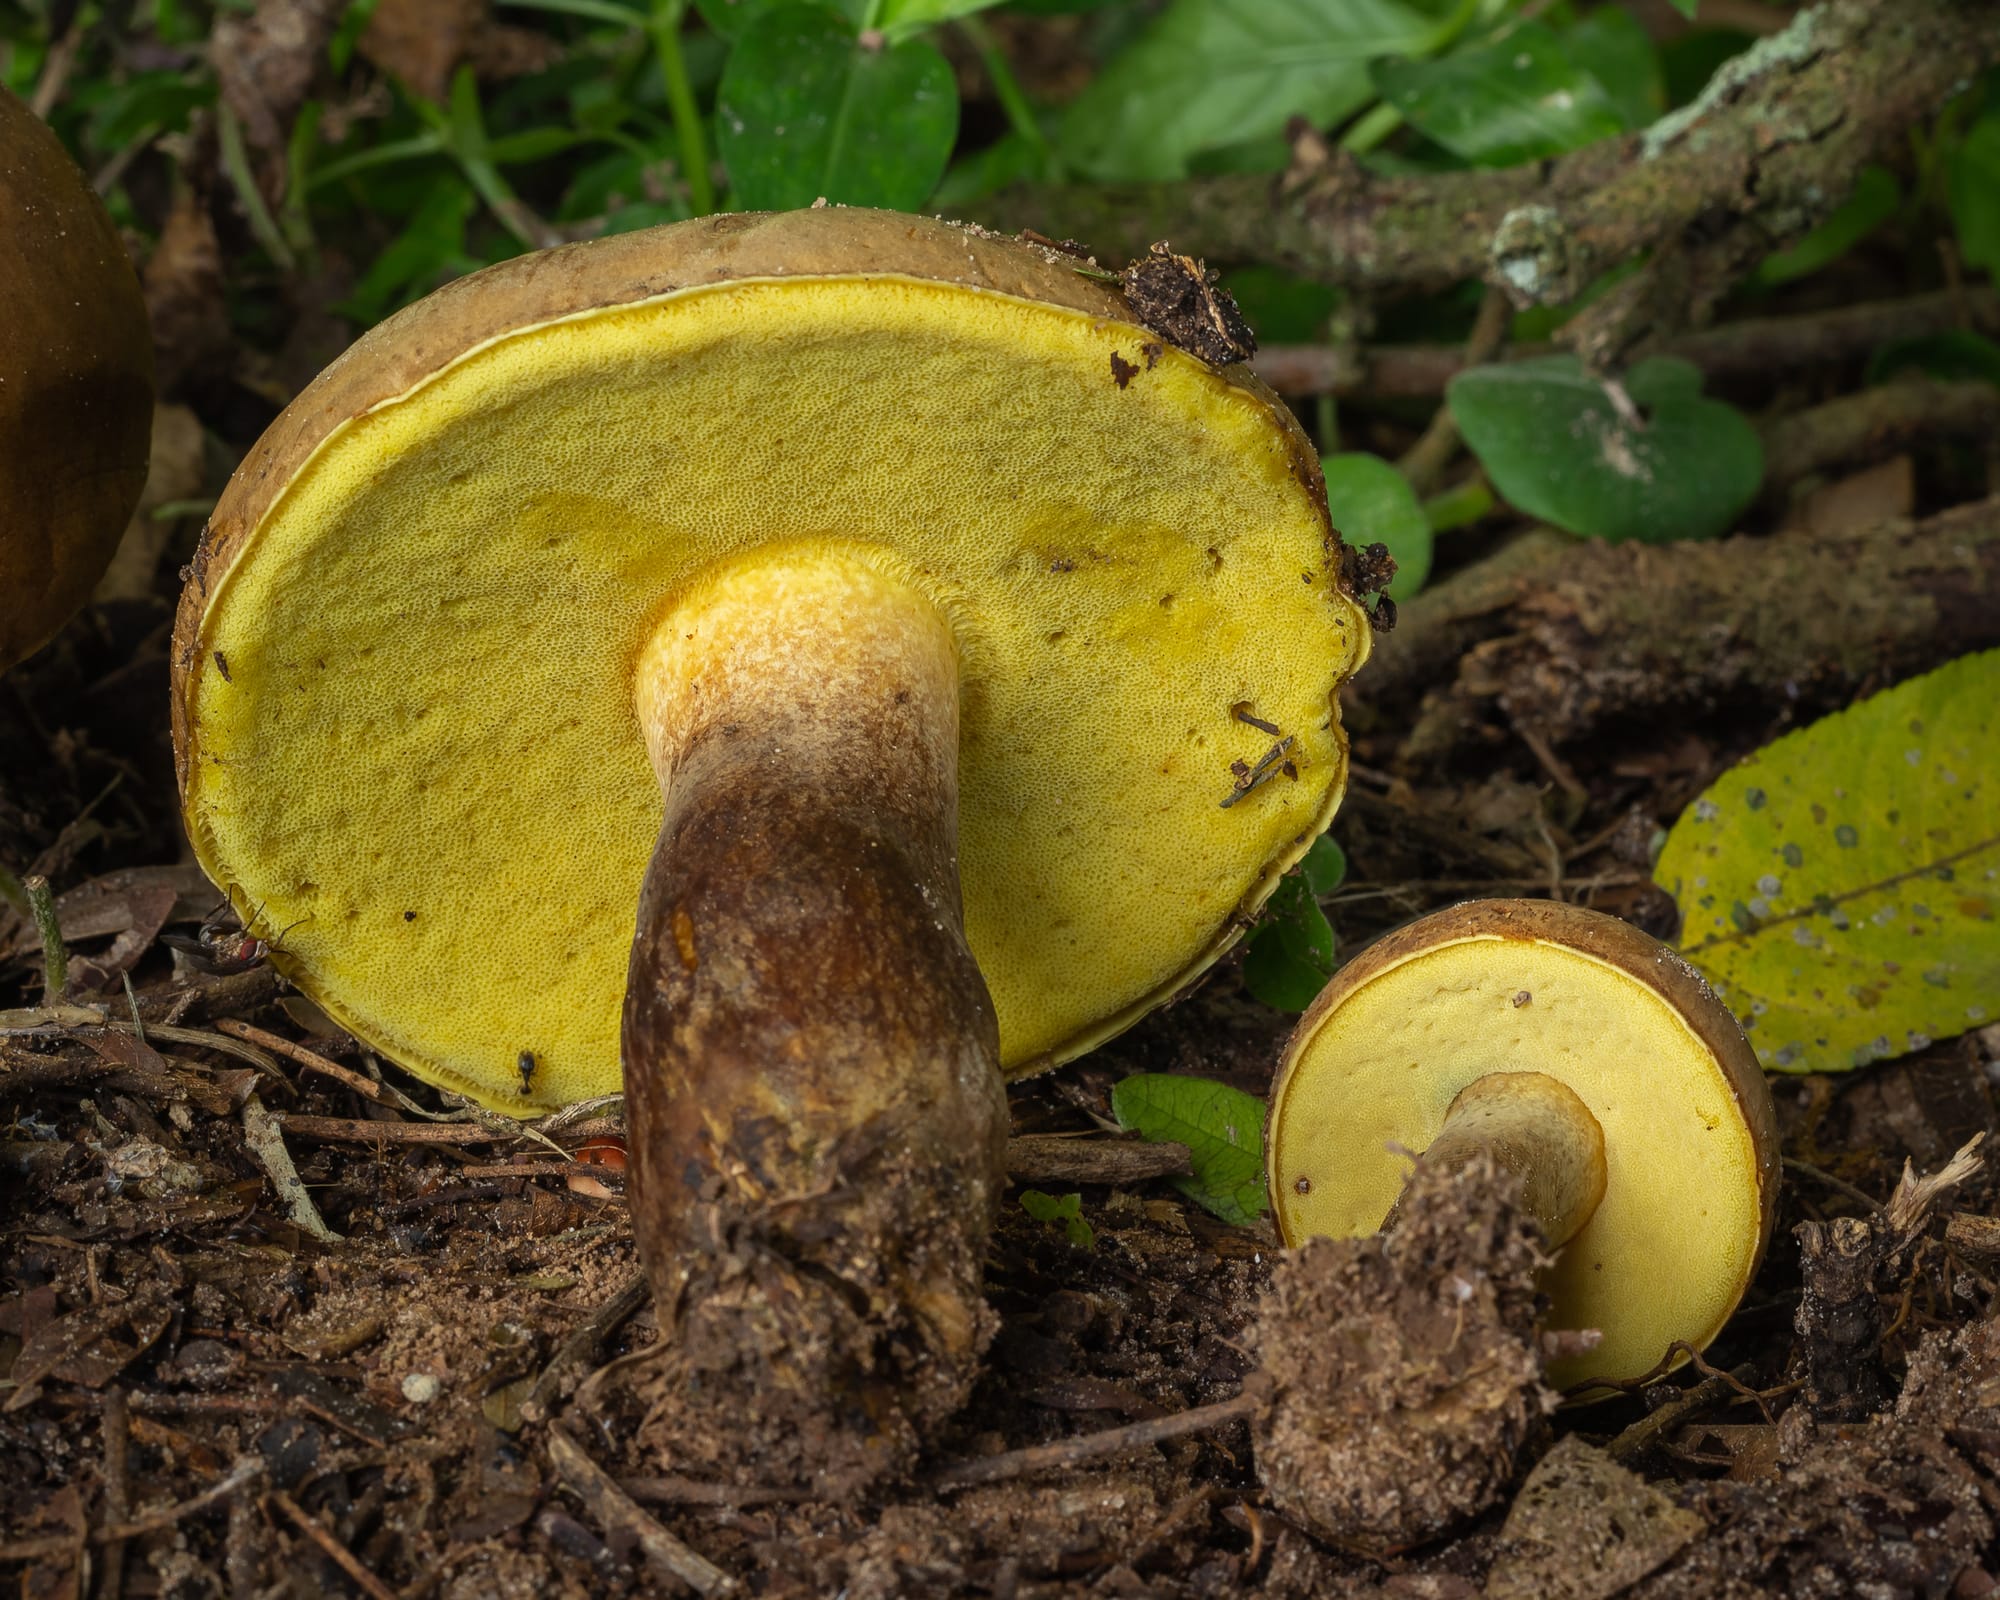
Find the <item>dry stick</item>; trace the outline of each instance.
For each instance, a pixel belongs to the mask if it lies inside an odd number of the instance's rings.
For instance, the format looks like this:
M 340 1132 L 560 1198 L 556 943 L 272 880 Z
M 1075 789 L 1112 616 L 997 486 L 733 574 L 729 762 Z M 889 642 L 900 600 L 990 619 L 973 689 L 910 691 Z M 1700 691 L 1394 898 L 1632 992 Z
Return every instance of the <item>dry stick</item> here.
M 633 1501 L 565 1430 L 552 1426 L 548 1440 L 552 1464 L 608 1533 L 624 1532 L 634 1537 L 651 1560 L 704 1597 L 735 1594 L 738 1587 L 734 1579 L 682 1542 Z
M 1706 1377 L 1622 1431 L 1606 1448 L 1612 1460 L 1628 1465 L 1642 1458 L 1663 1439 L 1667 1431 L 1694 1416 L 1710 1409 L 1727 1396 L 1737 1392 L 1731 1378 L 1745 1381 L 1753 1369 L 1747 1364 L 1736 1369 L 1729 1377 L 1715 1376 Z
M 813 1490 L 769 1487 L 744 1487 L 672 1476 L 621 1479 L 620 1486 L 635 1499 L 664 1505 L 718 1507 L 734 1509 L 771 1504 L 811 1504 L 819 1498 Z
M 1811 473 L 1835 468 L 1845 471 L 1888 457 L 1917 444 L 1944 438 L 1991 441 L 2000 436 L 2000 388 L 1987 381 L 1948 382 L 1919 378 L 1879 385 L 1774 421 L 1763 429 L 1766 495 L 1774 495 Z
M 2000 331 L 2000 291 L 1981 289 L 1961 295 L 1946 289 L 1896 300 L 1845 306 L 1832 310 L 1731 321 L 1662 341 L 1646 353 L 1674 356 L 1692 362 L 1712 379 L 1769 378 L 1797 372 L 1802 367 L 1857 361 L 1888 343 L 1966 327 L 1982 331 Z M 1467 366 L 1467 351 L 1457 344 L 1372 345 L 1357 350 L 1335 345 L 1281 345 L 1264 347 L 1251 362 L 1252 371 L 1283 395 L 1306 396 L 1328 393 L 1394 399 L 1433 399 Z M 1557 354 L 1557 346 L 1543 342 L 1513 345 L 1496 358 L 1503 363 Z
M 1425 431 L 1396 465 L 1420 496 L 1427 494 L 1455 453 L 1461 436 L 1449 406 L 1438 405 Z M 1465 366 L 1479 366 L 1494 359 L 1504 344 L 1511 316 L 1511 306 L 1506 296 L 1497 289 L 1487 289 L 1464 351 Z
M 941 1492 L 1005 1480 L 1045 1469 L 1067 1467 L 1158 1444 L 1248 1418 L 1256 1409 L 1258 1398 L 1246 1393 L 1227 1401 L 1041 1445 L 998 1454 L 949 1466 L 929 1479 L 933 1488 Z
M 44 981 L 44 1005 L 59 1004 L 67 985 L 68 959 L 53 896 L 48 879 L 39 873 L 26 878 L 22 884 L 42 944 Z
M 976 207 L 979 222 L 1081 239 L 1114 260 L 1136 257 L 1158 238 L 1215 260 L 1260 261 L 1352 290 L 1408 293 L 1483 277 L 1522 306 L 1568 304 L 1613 265 L 1652 255 L 1645 269 L 1578 314 L 1564 340 L 1599 357 L 1652 323 L 1706 310 L 1755 260 L 1821 221 L 1846 198 L 1859 167 L 1929 115 L 2000 55 L 2000 8 L 1943 0 L 1830 0 L 1800 11 L 1784 32 L 1727 65 L 1693 104 L 1639 133 L 1614 136 L 1554 161 L 1472 173 L 1375 176 L 1341 155 L 1272 180 L 1260 174 L 1107 186 L 1015 186 Z
M 388 1096 L 379 1084 L 359 1073 L 330 1061 L 298 1044 L 272 1032 L 233 1018 L 221 1018 L 214 1023 L 217 1031 L 283 1056 L 307 1070 L 335 1080 L 377 1104 L 388 1104 Z
M 274 1119 L 285 1134 L 328 1142 L 455 1145 L 502 1142 L 527 1136 L 519 1131 L 488 1128 L 475 1123 L 424 1123 L 380 1122 L 297 1114 L 281 1114 Z
M 130 1415 L 125 1390 L 115 1387 L 106 1391 L 100 1419 L 103 1438 L 103 1468 L 105 1511 L 108 1520 L 114 1525 L 125 1520 L 129 1513 L 130 1479 L 129 1471 Z M 100 1600 L 122 1600 L 125 1547 L 123 1540 L 107 1539 L 103 1560 L 104 1572 L 99 1592 Z
M 273 1489 L 267 1500 L 299 1529 L 373 1600 L 397 1600 L 395 1593 L 364 1565 L 318 1519 L 301 1507 L 285 1491 Z
M 265 1108 L 257 1094 L 248 1095 L 240 1115 L 248 1151 L 265 1172 L 295 1225 L 308 1234 L 324 1242 L 338 1242 L 342 1237 L 325 1222 L 290 1157 L 282 1135 L 283 1121 Z
M 88 1535 L 90 1542 L 105 1544 L 126 1541 L 168 1528 L 208 1508 L 264 1474 L 263 1464 L 255 1458 L 244 1458 L 220 1481 L 189 1499 L 141 1515 L 129 1521 L 111 1524 Z M 0 1563 L 33 1561 L 74 1551 L 76 1542 L 72 1535 L 62 1534 L 28 1539 L 0 1545 Z
M 651 1293 L 649 1280 L 643 1271 L 634 1275 L 609 1299 L 574 1329 L 559 1347 L 522 1403 L 522 1415 L 531 1421 L 544 1421 L 553 1402 L 562 1397 L 585 1371 L 595 1365 L 607 1339 L 645 1304 Z
M 1187 1145 L 1166 1141 L 1155 1143 L 1099 1138 L 1075 1138 L 1057 1135 L 1022 1135 L 1008 1139 L 1006 1164 L 1008 1176 L 1014 1183 L 1059 1182 L 1123 1186 L 1163 1177 L 1188 1175 L 1192 1171 L 1191 1154 Z

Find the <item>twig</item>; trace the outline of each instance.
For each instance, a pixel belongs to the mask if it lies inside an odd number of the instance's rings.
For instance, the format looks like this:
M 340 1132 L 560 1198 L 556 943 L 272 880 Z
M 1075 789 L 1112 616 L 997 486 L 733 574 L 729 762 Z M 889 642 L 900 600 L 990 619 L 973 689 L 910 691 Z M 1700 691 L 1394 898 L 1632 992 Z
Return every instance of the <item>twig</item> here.
M 2000 388 L 1986 381 L 1938 381 L 1918 378 L 1878 385 L 1775 421 L 1763 429 L 1766 495 L 1776 495 L 1809 474 L 1830 468 L 1850 470 L 1887 457 L 1916 444 L 1944 438 L 1991 441 L 2000 436 Z
M 270 1179 L 295 1226 L 322 1242 L 338 1242 L 341 1237 L 324 1221 L 290 1157 L 282 1135 L 283 1120 L 271 1114 L 254 1092 L 246 1099 L 241 1114 L 246 1147 Z
M 216 1020 L 215 1026 L 218 1031 L 283 1056 L 307 1070 L 335 1080 L 377 1104 L 388 1104 L 388 1096 L 381 1085 L 359 1073 L 330 1061 L 298 1044 L 281 1036 L 240 1020 L 225 1018 Z
M 1734 1391 L 1732 1383 L 1723 1377 L 1710 1376 L 1702 1379 L 1625 1429 L 1605 1447 L 1612 1460 L 1628 1465 L 1644 1457 L 1672 1428 L 1709 1409 Z M 1730 1377 L 1745 1380 L 1753 1369 L 1747 1364 L 1734 1370 Z
M 73 20 L 45 57 L 42 69 L 29 100 L 29 107 L 39 119 L 47 120 L 60 98 L 76 63 L 85 31 L 82 21 L 72 14 Z
M 1792 1157 L 1784 1157 L 1781 1164 L 1786 1171 L 1802 1174 L 1860 1204 L 1866 1212 L 1872 1213 L 1881 1210 L 1881 1203 L 1855 1185 L 1817 1166 Z
M 1601 361 L 1656 323 L 1701 315 L 1755 259 L 1817 224 L 1845 199 L 1858 169 L 2000 56 L 2000 8 L 1939 0 L 1830 0 L 1799 11 L 1784 31 L 1729 62 L 1693 104 L 1637 134 L 1615 136 L 1554 161 L 1473 173 L 1377 176 L 1337 153 L 1275 187 L 1263 174 L 1108 186 L 1015 186 L 979 206 L 979 221 L 1083 239 L 1105 259 L 1131 259 L 1161 237 L 1210 260 L 1266 262 L 1324 282 L 1363 291 L 1417 292 L 1482 277 L 1520 305 L 1566 305 L 1615 264 L 1651 256 L 1645 269 L 1587 308 L 1564 329 L 1565 342 Z
M 1439 404 L 1423 434 L 1396 464 L 1420 497 L 1427 494 L 1450 461 L 1459 444 L 1460 434 L 1449 406 Z M 1464 365 L 1473 368 L 1493 360 L 1504 344 L 1512 313 L 1510 302 L 1498 289 L 1487 289 L 1465 347 Z
M 394 1592 L 373 1573 L 315 1517 L 300 1506 L 283 1490 L 273 1489 L 267 1499 L 373 1600 L 398 1600 Z
M 106 1391 L 100 1418 L 103 1441 L 103 1474 L 105 1511 L 108 1521 L 115 1526 L 129 1516 L 130 1478 L 129 1470 L 130 1414 L 124 1389 L 115 1387 Z M 103 1560 L 104 1571 L 98 1600 L 121 1600 L 125 1550 L 124 1541 L 107 1539 Z
M 948 1467 L 930 1477 L 931 1487 L 941 1492 L 1001 1481 L 1052 1468 L 1063 1468 L 1143 1448 L 1249 1418 L 1258 1402 L 1255 1396 L 1243 1394 L 1226 1401 L 1050 1443 L 984 1457 Z
M 705 1597 L 736 1594 L 738 1587 L 735 1580 L 681 1541 L 633 1501 L 566 1431 L 559 1426 L 551 1428 L 548 1438 L 551 1461 L 560 1475 L 609 1534 L 624 1533 L 637 1541 L 649 1559 Z
M 568 1393 L 587 1370 L 596 1364 L 605 1343 L 616 1330 L 645 1304 L 652 1290 L 644 1272 L 636 1274 L 567 1336 L 541 1373 L 521 1407 L 523 1416 L 532 1422 L 545 1420 L 553 1403 Z
M 620 1479 L 621 1488 L 635 1499 L 665 1505 L 691 1505 L 736 1508 L 772 1504 L 811 1504 L 819 1497 L 813 1491 L 805 1489 L 766 1487 L 743 1487 L 671 1476 Z
M 92 1543 L 109 1544 L 131 1540 L 172 1526 L 209 1508 L 259 1477 L 265 1472 L 262 1462 L 252 1456 L 240 1460 L 223 1479 L 191 1498 L 142 1514 L 129 1521 L 112 1523 L 88 1535 Z M 0 1562 L 27 1562 L 73 1551 L 76 1542 L 71 1535 L 50 1535 L 0 1545 Z
M 499 1142 L 527 1136 L 522 1131 L 490 1128 L 473 1122 L 413 1123 L 340 1118 L 286 1113 L 276 1119 L 283 1133 L 328 1142 L 458 1145 Z
M 1829 310 L 1731 321 L 1666 340 L 1646 352 L 1679 357 L 1701 368 L 1711 379 L 1768 378 L 1810 366 L 1855 361 L 1892 342 L 1965 327 L 1987 331 L 2000 330 L 2000 290 L 1978 289 L 1961 296 L 1942 290 L 1895 300 L 1847 305 Z M 1275 345 L 1262 348 L 1251 362 L 1253 372 L 1285 395 L 1360 394 L 1383 398 L 1418 399 L 1436 397 L 1467 364 L 1465 348 L 1456 344 L 1372 346 L 1360 350 L 1330 345 Z M 1503 362 L 1544 357 L 1557 351 L 1550 342 L 1513 345 L 1497 358 Z
M 1055 1135 L 1027 1135 L 1010 1138 L 1007 1147 L 1007 1173 L 1012 1182 L 1065 1182 L 1120 1186 L 1162 1177 L 1187 1175 L 1192 1171 L 1190 1150 L 1184 1145 L 1168 1141 L 1154 1143 L 1093 1137 L 1083 1138 Z

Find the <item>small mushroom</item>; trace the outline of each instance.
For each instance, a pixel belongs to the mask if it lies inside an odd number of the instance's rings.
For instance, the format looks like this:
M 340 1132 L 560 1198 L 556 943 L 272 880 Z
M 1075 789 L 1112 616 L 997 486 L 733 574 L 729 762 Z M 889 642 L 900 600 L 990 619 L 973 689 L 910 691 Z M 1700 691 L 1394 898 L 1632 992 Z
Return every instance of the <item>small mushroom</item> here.
M 0 87 L 0 370 L 0 671 L 39 649 L 86 599 L 107 565 L 144 487 L 151 439 L 153 356 L 148 320 L 137 280 L 116 229 L 89 184 L 52 131 L 20 100 Z
M 1335 1539 L 1377 1548 L 1416 1542 L 1481 1509 L 1505 1482 L 1535 1414 L 1544 1353 L 1548 1383 L 1588 1399 L 1676 1365 L 1709 1344 L 1733 1313 L 1759 1265 L 1771 1231 L 1780 1169 L 1773 1107 L 1758 1062 L 1731 1014 L 1678 955 L 1617 918 L 1550 901 L 1480 901 L 1431 914 L 1379 941 L 1339 972 L 1304 1016 L 1287 1047 L 1271 1099 L 1267 1162 L 1273 1210 L 1283 1242 L 1355 1240 L 1338 1251 L 1321 1242 L 1293 1259 L 1262 1333 L 1280 1399 L 1259 1421 L 1260 1468 L 1275 1497 Z M 1381 1396 L 1370 1425 L 1386 1428 L 1392 1447 L 1356 1452 L 1330 1434 L 1345 1410 L 1285 1397 L 1290 1368 L 1318 1365 L 1348 1393 Z M 1300 1332 L 1285 1307 L 1326 1302 L 1316 1283 L 1374 1286 L 1356 1313 L 1383 1326 Z M 1550 1306 L 1539 1336 L 1531 1323 L 1537 1284 Z M 1394 1471 L 1328 1470 L 1359 1459 Z
M 1315 453 L 1279 401 L 1245 372 L 1160 346 L 1118 295 L 1055 253 L 909 215 L 828 208 L 707 220 L 526 256 L 454 284 L 371 332 L 308 389 L 255 447 L 220 502 L 182 602 L 173 661 L 176 744 L 188 829 L 205 868 L 274 939 L 272 960 L 344 1027 L 430 1080 L 519 1113 L 616 1090 L 627 1093 L 632 1216 L 668 1337 L 647 1426 L 687 1469 L 846 1491 L 899 1466 L 967 1392 L 994 1321 L 979 1292 L 986 1236 L 1004 1174 L 1005 1078 L 1046 1069 L 1114 1035 L 1210 966 L 1333 813 L 1345 778 L 1336 689 L 1368 651 L 1367 618 L 1342 586 Z

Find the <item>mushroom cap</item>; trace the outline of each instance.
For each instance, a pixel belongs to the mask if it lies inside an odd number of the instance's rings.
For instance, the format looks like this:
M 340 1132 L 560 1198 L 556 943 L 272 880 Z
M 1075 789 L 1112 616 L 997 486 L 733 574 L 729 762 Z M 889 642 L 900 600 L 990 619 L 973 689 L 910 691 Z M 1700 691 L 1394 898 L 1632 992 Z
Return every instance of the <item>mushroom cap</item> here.
M 1602 1330 L 1595 1350 L 1551 1363 L 1551 1382 L 1564 1389 L 1589 1379 L 1628 1380 L 1653 1371 L 1677 1339 L 1701 1350 L 1727 1322 L 1756 1271 L 1771 1231 L 1778 1185 L 1779 1145 L 1768 1086 L 1736 1021 L 1681 956 L 1616 918 L 1559 902 L 1490 900 L 1464 903 L 1424 917 L 1377 942 L 1337 973 L 1301 1020 L 1285 1050 L 1269 1113 L 1268 1172 L 1273 1210 L 1284 1243 L 1375 1232 L 1403 1189 L 1410 1158 L 1435 1140 L 1453 1100 L 1472 1079 L 1497 1071 L 1548 1073 L 1577 1094 L 1601 1124 L 1608 1176 L 1604 1198 L 1546 1275 L 1552 1327 Z
M 373 330 L 314 381 L 253 449 L 218 505 L 181 606 L 173 654 L 175 741 L 187 826 L 203 866 L 277 942 L 273 960 L 344 1025 L 428 1079 L 517 1111 L 617 1088 L 619 1015 L 636 899 L 663 809 L 633 708 L 633 664 L 659 618 L 707 569 L 763 544 L 858 553 L 936 600 L 961 653 L 960 864 L 967 937 L 995 1000 L 1008 1073 L 1047 1068 L 1115 1034 L 1210 966 L 1334 812 L 1346 773 L 1335 691 L 1368 652 L 1367 617 L 1343 588 L 1315 452 L 1279 400 L 1239 366 L 1215 370 L 1134 323 L 1123 299 L 1064 254 L 909 215 L 838 209 L 711 218 L 525 256 L 455 283 Z M 1254 766 L 1276 743 L 1239 709 L 1292 739 L 1268 779 L 1229 807 L 1235 762 Z
M 83 604 L 108 564 L 144 486 L 150 449 L 154 352 L 138 282 L 116 229 L 89 184 L 51 129 L 17 98 L 0 87 L 0 382 L 0 671 L 38 649 Z

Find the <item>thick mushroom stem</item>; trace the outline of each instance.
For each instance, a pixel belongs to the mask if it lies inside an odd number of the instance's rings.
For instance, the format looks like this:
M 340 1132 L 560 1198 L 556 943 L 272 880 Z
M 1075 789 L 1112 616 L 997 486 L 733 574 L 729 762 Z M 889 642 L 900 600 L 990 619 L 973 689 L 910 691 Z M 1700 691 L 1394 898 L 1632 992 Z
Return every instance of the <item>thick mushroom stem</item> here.
M 995 1322 L 980 1293 L 984 1246 L 1003 1179 L 1007 1114 L 993 1005 L 964 938 L 957 868 L 958 655 L 940 610 L 872 554 L 793 546 L 725 567 L 675 603 L 636 664 L 636 704 L 666 799 L 665 819 L 641 898 L 623 1024 L 634 1227 L 658 1303 L 665 1363 L 648 1428 L 691 1471 L 803 1482 L 839 1495 L 907 1462 L 925 1432 L 964 1401 Z
M 1458 1172 L 1482 1154 L 1521 1181 L 1521 1207 L 1538 1223 L 1550 1249 L 1560 1248 L 1587 1223 L 1606 1193 L 1607 1171 L 1602 1127 L 1579 1096 L 1556 1078 L 1537 1072 L 1497 1072 L 1481 1076 L 1461 1090 L 1452 1103 L 1438 1136 L 1422 1154 L 1423 1165 Z M 1401 1200 L 1384 1226 L 1393 1225 Z

